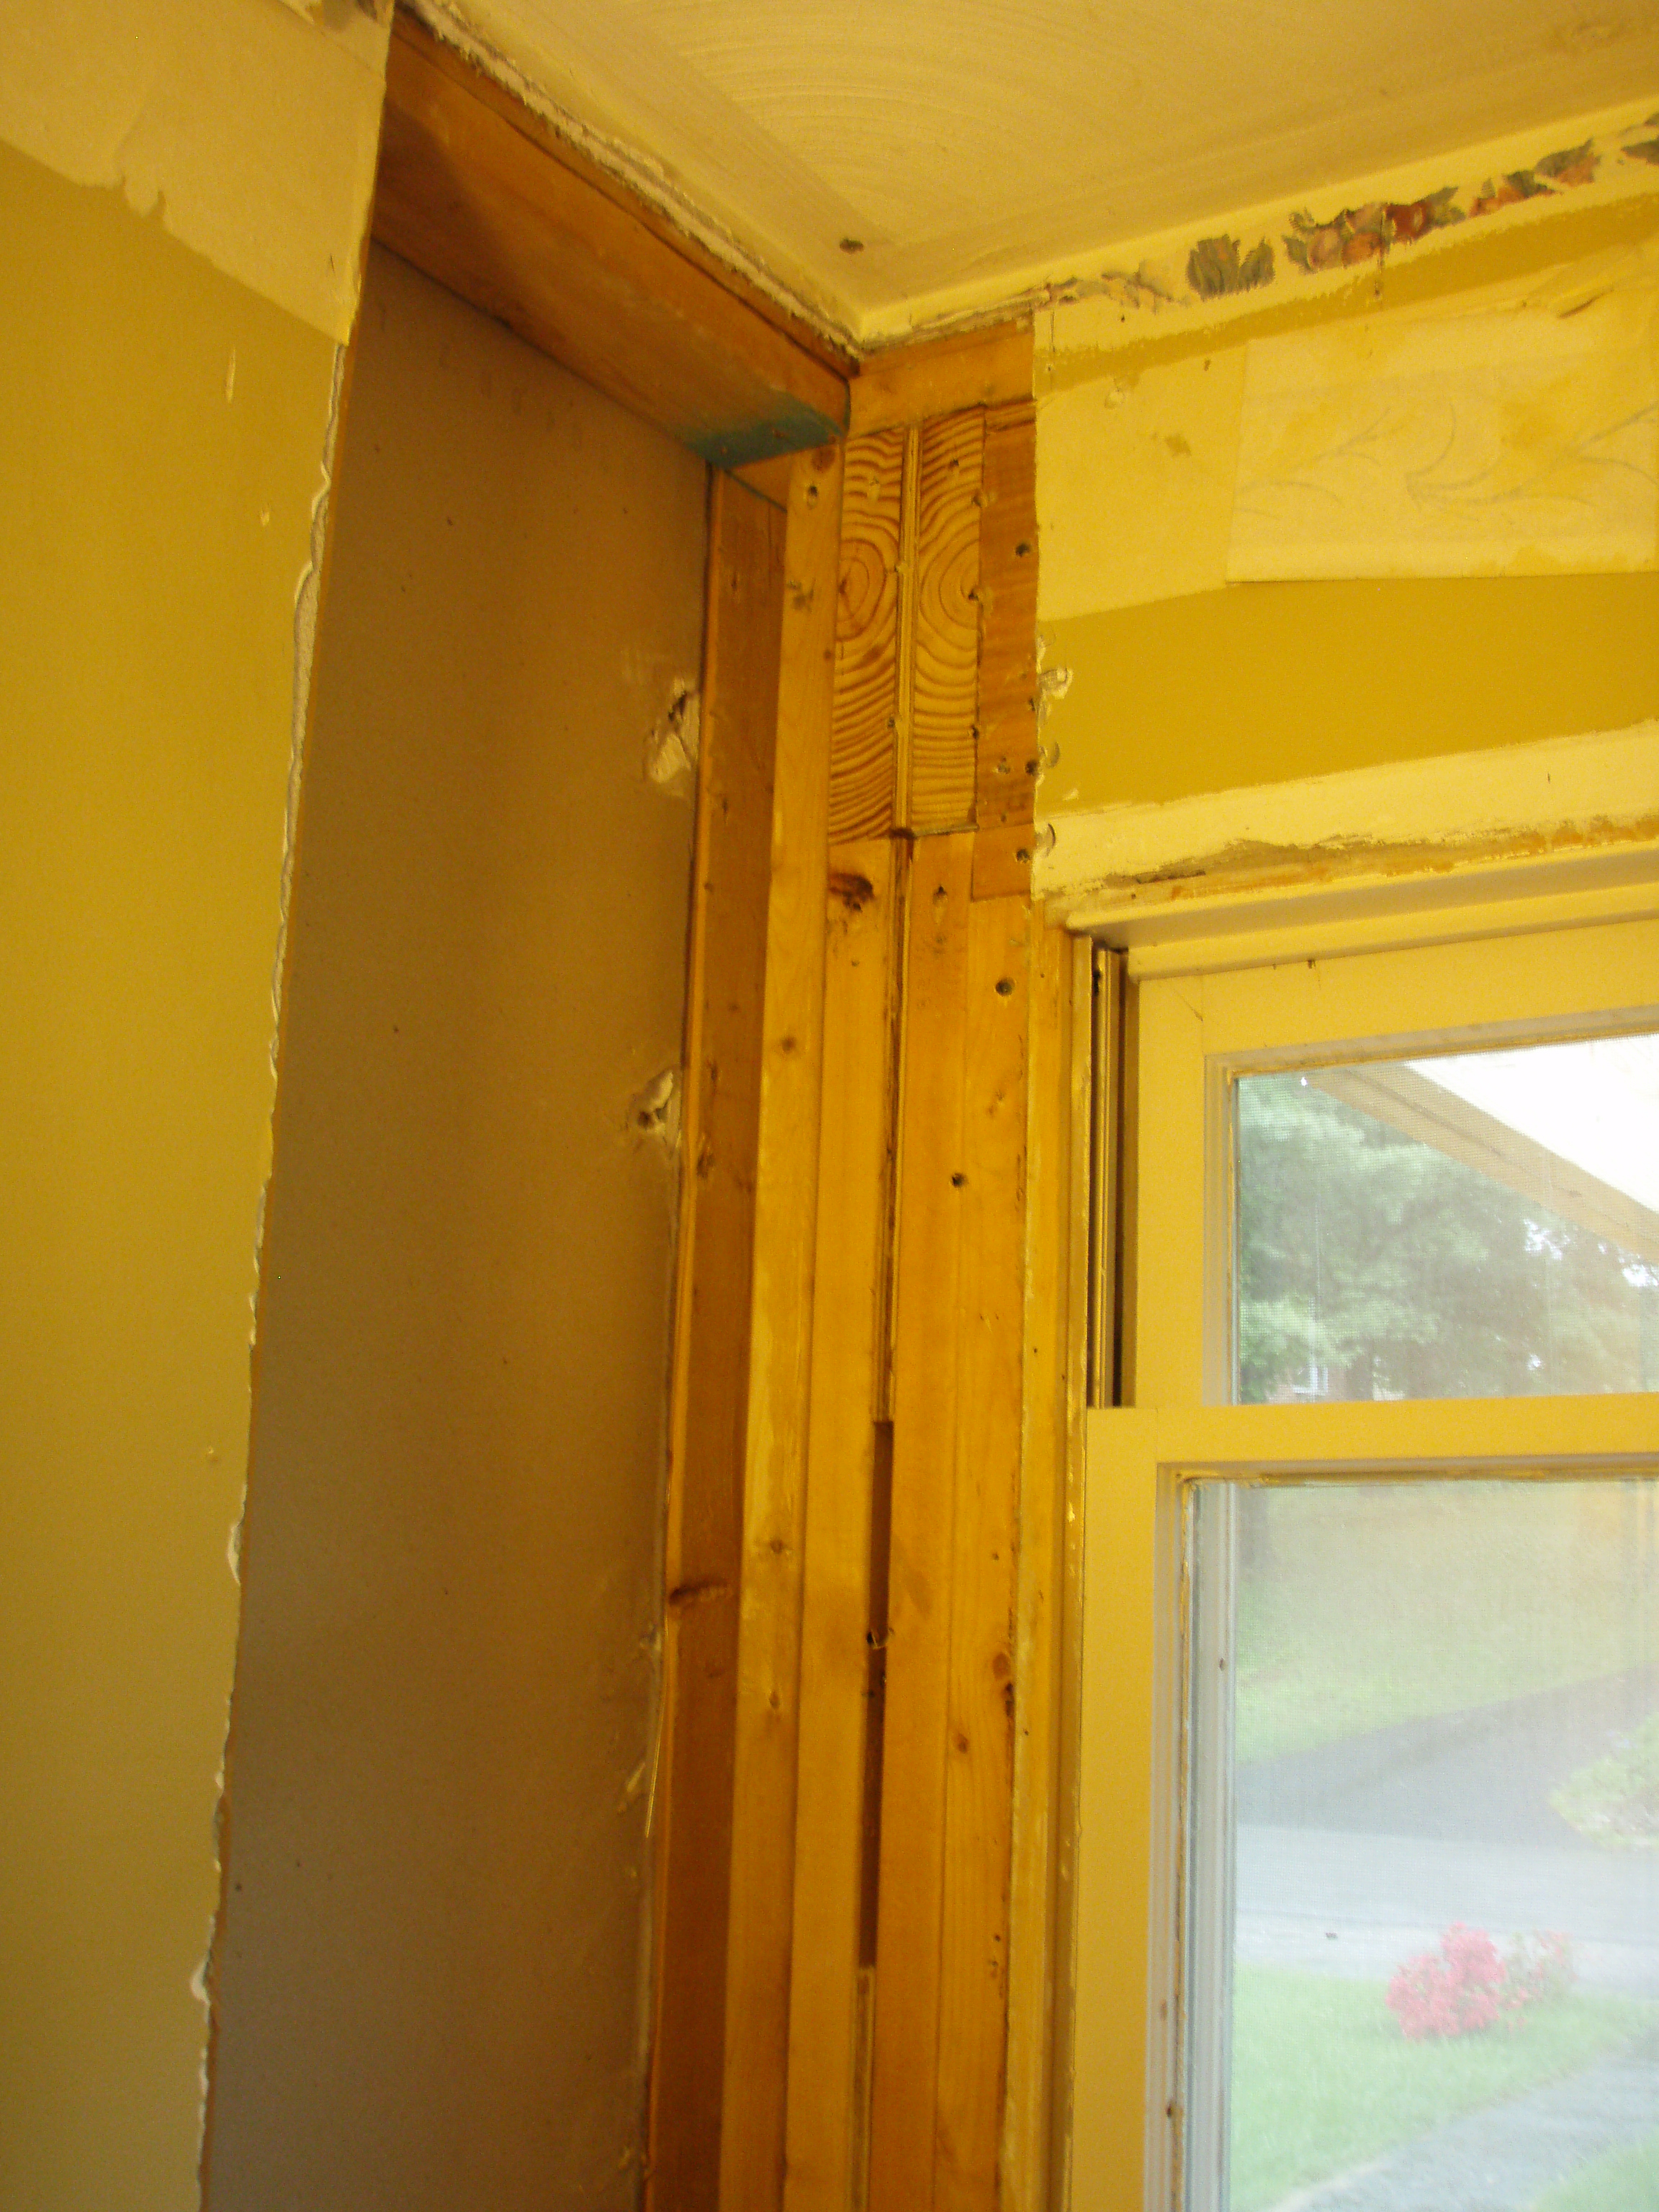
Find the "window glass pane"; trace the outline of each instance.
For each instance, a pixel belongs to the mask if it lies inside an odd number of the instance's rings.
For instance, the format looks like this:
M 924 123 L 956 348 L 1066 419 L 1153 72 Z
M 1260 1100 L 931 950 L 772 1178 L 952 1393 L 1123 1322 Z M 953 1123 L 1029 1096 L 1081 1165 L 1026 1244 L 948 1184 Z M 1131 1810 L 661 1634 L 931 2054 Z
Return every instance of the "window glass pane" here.
M 1418 1060 L 1370 1062 L 1243 1077 L 1237 1081 L 1236 1398 L 1243 1402 L 1628 1391 L 1659 1389 L 1659 1036 L 1648 1034 Z
M 1650 1480 L 1592 1479 L 1195 1485 L 1188 1529 L 1188 1867 L 1183 1937 L 1188 2032 L 1187 2203 L 1195 2212 L 1619 2212 L 1659 2204 L 1659 1501 Z

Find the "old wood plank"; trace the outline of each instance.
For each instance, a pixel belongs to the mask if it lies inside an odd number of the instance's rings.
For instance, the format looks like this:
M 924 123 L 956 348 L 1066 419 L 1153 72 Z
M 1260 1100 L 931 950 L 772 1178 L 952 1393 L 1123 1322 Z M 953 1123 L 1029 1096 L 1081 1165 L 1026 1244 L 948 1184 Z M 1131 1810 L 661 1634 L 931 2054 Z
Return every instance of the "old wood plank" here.
M 743 465 L 732 471 L 739 480 L 781 508 L 787 509 L 790 485 L 793 479 L 793 455 L 781 455 L 773 459 Z
M 921 841 L 915 848 L 908 923 L 896 1296 L 889 1589 L 868 2202 L 872 2212 L 928 2212 L 933 2202 L 945 1821 L 945 1764 L 950 1711 L 963 1192 L 965 1188 L 963 1097 L 972 837 L 963 834 Z
M 970 906 L 966 978 L 962 1218 L 957 1323 L 960 1341 L 955 1425 L 955 1498 L 942 1921 L 935 2205 L 939 2212 L 994 2212 L 997 2203 L 1006 2027 L 1011 1817 L 1013 1779 L 1016 1548 L 1022 1443 L 1030 905 L 1012 897 Z
M 1035 412 L 1029 400 L 991 410 L 986 414 L 981 549 L 982 641 L 979 677 L 975 821 L 983 829 L 1032 822 L 1037 769 L 1037 556 Z
M 1030 322 L 998 324 L 986 330 L 895 347 L 866 356 L 853 380 L 849 431 L 854 434 L 895 424 L 907 424 L 974 407 L 996 406 L 1006 402 L 1029 399 L 1033 391 L 1034 348 Z
M 845 463 L 830 772 L 830 836 L 836 843 L 884 834 L 893 826 L 896 745 L 902 493 L 905 471 L 905 433 L 890 429 L 847 441 Z
M 393 15 L 392 40 L 420 52 L 477 99 L 492 106 L 568 168 L 721 284 L 823 365 L 842 376 L 852 375 L 858 357 L 849 345 L 799 313 L 708 246 L 617 172 L 605 167 L 507 87 L 478 68 L 401 4 Z
M 975 725 L 978 705 L 980 529 L 985 416 L 972 409 L 923 423 L 920 435 L 915 563 L 905 586 L 914 592 L 914 666 L 905 824 L 920 836 L 970 826 L 975 819 Z
M 1029 823 L 979 830 L 975 833 L 973 892 L 975 900 L 1016 896 L 1029 896 L 1036 836 L 1035 826 Z
M 842 456 L 840 446 L 824 446 L 799 458 L 787 509 L 760 1070 L 740 1589 L 720 2194 L 724 2212 L 765 2212 L 781 2203 L 784 2169 L 799 1706 L 799 1700 L 814 1251 L 822 1084 L 830 746 Z
M 845 379 L 644 220 L 641 212 L 558 155 L 531 112 L 430 40 L 400 33 L 391 44 L 374 211 L 374 235 L 423 270 L 594 385 L 723 468 L 820 444 L 843 431 L 848 406 Z
M 1016 1622 L 1016 1722 L 1010 1920 L 1009 2038 L 1002 2160 L 1003 2200 L 1008 2212 L 1045 2212 L 1052 2200 L 1048 2176 L 1053 2093 L 1052 2035 L 1056 1984 L 1054 1899 L 1059 1837 L 1062 1558 L 1067 1456 L 1072 1180 L 1070 1057 L 1072 940 L 1066 932 L 1033 926 L 1030 1039 L 1023 1434 Z
M 820 1147 L 801 1647 L 798 1833 L 806 1843 L 795 1860 L 785 2204 L 789 2212 L 845 2212 L 854 2199 L 855 2151 L 861 2127 L 858 2060 L 866 1720 L 870 1689 L 872 1493 L 876 1474 L 879 1300 L 894 1104 L 890 1047 L 896 947 L 893 925 L 902 848 L 887 837 L 831 846 L 824 1013 L 823 1105 Z
M 683 1175 L 672 1356 L 664 1636 L 664 1718 L 657 1788 L 654 2023 L 647 2203 L 666 2212 L 713 2212 L 719 2172 L 744 1448 L 747 1418 L 750 1293 L 785 547 L 784 515 L 727 477 L 712 478 L 702 714 L 687 1005 Z

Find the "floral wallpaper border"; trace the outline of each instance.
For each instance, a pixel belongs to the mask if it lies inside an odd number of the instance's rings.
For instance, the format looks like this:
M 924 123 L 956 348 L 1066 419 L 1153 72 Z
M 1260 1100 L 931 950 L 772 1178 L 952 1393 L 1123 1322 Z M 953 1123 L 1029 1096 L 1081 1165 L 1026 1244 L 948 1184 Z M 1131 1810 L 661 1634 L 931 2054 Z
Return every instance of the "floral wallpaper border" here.
M 1127 308 L 1148 309 L 1211 301 L 1260 290 L 1292 275 L 1304 278 L 1385 258 L 1434 231 L 1484 218 L 1513 204 L 1568 192 L 1598 180 L 1606 172 L 1632 162 L 1659 167 L 1659 112 L 1601 143 L 1593 138 L 1542 155 L 1532 166 L 1486 179 L 1474 188 L 1448 185 L 1409 203 L 1372 202 L 1321 216 L 1305 209 L 1292 212 L 1277 238 L 1265 234 L 1247 248 L 1240 238 L 1224 233 L 1200 239 L 1191 246 L 1184 264 L 1142 262 L 1133 272 L 1108 270 L 1098 278 L 1061 287 L 1066 299 L 1103 295 Z

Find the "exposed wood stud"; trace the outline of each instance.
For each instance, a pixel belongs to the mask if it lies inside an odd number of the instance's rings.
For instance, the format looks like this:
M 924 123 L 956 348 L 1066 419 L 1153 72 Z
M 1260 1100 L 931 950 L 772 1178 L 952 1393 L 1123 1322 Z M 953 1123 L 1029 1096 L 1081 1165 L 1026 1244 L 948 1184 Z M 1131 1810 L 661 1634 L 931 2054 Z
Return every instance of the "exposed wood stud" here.
M 1022 1437 L 1030 904 L 1017 897 L 970 905 L 962 1055 L 964 1090 L 957 1326 L 961 1340 L 955 1422 L 955 1491 L 944 1859 L 940 1920 L 940 1997 L 935 2203 L 939 2212 L 996 2212 L 1007 2021 L 1010 1856 L 1013 1773 L 1016 1547 Z
M 905 433 L 901 493 L 898 574 L 897 696 L 894 726 L 895 775 L 892 821 L 896 827 L 910 828 L 919 573 L 921 429 L 914 425 Z
M 973 891 L 975 900 L 1014 895 L 1029 896 L 1034 852 L 1034 825 L 1030 823 L 1016 823 L 1002 828 L 981 829 L 975 834 Z
M 729 477 L 712 477 L 702 714 L 687 1008 L 685 1112 L 671 1403 L 659 1832 L 655 1856 L 657 1960 L 647 2203 L 663 2212 L 714 2212 L 719 2174 L 744 1454 L 747 1413 L 750 1294 L 785 545 L 784 514 Z
M 922 841 L 916 848 L 911 895 L 903 1088 L 904 1147 L 900 1182 L 890 1586 L 869 2202 L 872 2212 L 929 2212 L 934 2196 L 947 1744 L 950 1708 L 963 1170 L 963 1023 L 967 987 L 972 836 L 960 834 Z
M 1072 940 L 1065 932 L 1036 924 L 1032 931 L 1027 1175 L 1024 1378 L 1016 1621 L 1016 1724 L 1010 1916 L 1009 2034 L 1002 2160 L 1005 2212 L 1045 2212 L 1056 2199 L 1049 2185 L 1054 2075 L 1054 2017 L 1058 1980 L 1054 1904 L 1060 1839 L 1064 1506 L 1068 1427 L 1064 1362 L 1070 1324 L 1069 1229 L 1072 1187 L 1070 1067 Z
M 819 444 L 845 429 L 848 394 L 845 379 L 750 304 L 612 185 L 607 189 L 555 150 L 544 124 L 403 16 L 391 44 L 374 218 L 376 237 L 427 273 L 626 406 L 724 468 Z
M 920 836 L 971 826 L 975 819 L 975 720 L 978 706 L 980 532 L 985 416 L 976 409 L 921 425 L 917 477 L 916 546 L 914 576 L 914 701 L 909 726 L 909 769 L 905 824 Z
M 830 835 L 833 843 L 885 834 L 893 823 L 898 702 L 898 647 L 902 494 L 904 477 L 906 436 L 903 429 L 889 429 L 848 441 L 846 447 L 830 772 Z
M 1038 760 L 1036 640 L 1037 576 L 1034 410 L 1028 400 L 993 410 L 986 415 L 981 563 L 983 640 L 980 667 L 975 819 L 982 830 L 1033 821 Z
M 878 1445 L 873 1412 L 891 1103 L 888 1027 L 896 845 L 878 836 L 831 847 L 824 1012 L 823 1097 L 819 1163 L 800 1675 L 799 1832 L 811 1844 L 795 1854 L 786 2203 L 789 2212 L 845 2212 L 851 2200 L 861 2125 L 859 2030 L 866 1797 L 866 1726 L 871 1666 L 872 1520 Z
M 872 355 L 861 362 L 852 383 L 849 428 L 854 434 L 895 423 L 914 423 L 975 407 L 993 407 L 1006 402 L 1029 400 L 1033 389 L 1034 343 L 1031 326 L 1003 324 L 988 330 L 921 342 Z
M 828 445 L 798 459 L 787 506 L 762 1031 L 744 1485 L 720 2192 L 721 2212 L 770 2212 L 781 2203 L 785 2162 L 811 1353 L 823 1062 L 830 753 L 842 450 Z

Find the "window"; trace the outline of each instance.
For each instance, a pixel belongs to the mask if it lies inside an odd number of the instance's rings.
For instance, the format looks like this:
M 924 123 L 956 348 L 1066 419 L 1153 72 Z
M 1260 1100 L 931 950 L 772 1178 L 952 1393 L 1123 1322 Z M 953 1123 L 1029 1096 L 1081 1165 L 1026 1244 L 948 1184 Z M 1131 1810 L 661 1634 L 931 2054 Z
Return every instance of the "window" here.
M 1126 1194 L 1125 1406 L 1091 1415 L 1086 1472 L 1072 2203 L 1093 2212 L 1269 2212 L 1293 2197 L 1310 2212 L 1346 2212 L 1363 2166 L 1367 2212 L 1504 2203 L 1650 2201 L 1659 2147 L 1659 927 L 1641 920 L 1141 981 Z

